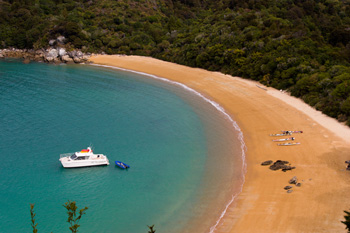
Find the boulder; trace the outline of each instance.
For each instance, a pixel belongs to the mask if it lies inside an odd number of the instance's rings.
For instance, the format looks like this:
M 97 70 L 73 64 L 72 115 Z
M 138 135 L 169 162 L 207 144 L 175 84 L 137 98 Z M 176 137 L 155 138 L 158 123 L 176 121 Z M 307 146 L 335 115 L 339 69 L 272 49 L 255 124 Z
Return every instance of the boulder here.
M 55 58 L 58 57 L 58 51 L 55 49 L 51 49 L 47 51 L 49 52 L 46 53 L 46 57 L 51 57 Z
M 284 189 L 287 190 L 292 189 L 292 186 L 285 186 Z
M 50 57 L 45 57 L 45 61 L 50 63 L 54 62 L 54 57 L 52 57 L 48 56 Z
M 75 63 L 79 63 L 83 62 L 82 59 L 76 56 L 74 57 L 73 58 L 73 59 Z
M 82 59 L 85 61 L 90 60 L 88 59 L 92 56 L 88 55 L 84 55 L 83 54 Z
M 53 39 L 49 41 L 49 45 L 52 46 L 56 44 L 56 40 Z
M 285 172 L 289 170 L 295 169 L 296 168 L 288 165 L 286 165 L 283 169 L 282 167 L 282 171 Z
M 29 57 L 25 57 L 23 61 L 24 64 L 26 64 L 30 63 L 30 61 Z
M 66 40 L 67 39 L 63 36 L 59 36 L 58 38 L 57 36 L 57 42 L 61 44 L 64 44 Z
M 66 55 L 67 53 L 65 49 L 63 48 L 58 48 L 58 55 L 61 57 Z
M 301 186 L 301 183 L 296 183 L 296 186 L 299 187 Z
M 294 191 L 290 189 L 286 191 L 288 192 L 286 193 L 292 193 Z
M 263 162 L 260 164 L 263 166 L 271 165 L 273 162 L 272 160 L 268 160 Z
M 67 54 L 72 58 L 76 55 L 76 51 L 74 50 L 72 51 L 68 51 Z
M 84 55 L 81 51 L 77 51 L 75 56 L 79 57 L 80 58 L 84 56 Z
M 298 180 L 296 176 L 293 177 L 293 178 L 289 180 L 289 184 L 297 184 L 297 182 Z
M 66 63 L 74 62 L 73 61 L 73 59 L 68 55 L 63 55 L 65 56 L 61 56 L 61 60 Z
M 44 62 L 45 61 L 44 57 L 38 55 L 34 55 L 36 56 L 32 59 L 35 61 L 40 62 Z
M 55 57 L 53 61 L 55 64 L 60 64 L 61 62 L 60 57 Z
M 46 57 L 45 59 L 45 55 L 44 51 L 40 50 L 36 50 L 38 51 L 35 51 L 35 54 L 33 60 L 38 61 L 45 61 Z
M 287 161 L 277 160 L 277 161 L 273 163 L 274 164 L 269 167 L 271 170 L 276 170 L 283 169 L 288 167 L 286 164 L 290 163 Z

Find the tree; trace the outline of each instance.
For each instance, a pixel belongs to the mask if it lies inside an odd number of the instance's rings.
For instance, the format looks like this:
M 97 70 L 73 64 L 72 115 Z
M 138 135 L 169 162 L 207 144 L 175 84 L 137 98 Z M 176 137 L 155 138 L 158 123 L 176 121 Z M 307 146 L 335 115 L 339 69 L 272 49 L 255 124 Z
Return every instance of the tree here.
M 349 230 L 347 231 L 350 232 L 350 212 L 346 211 L 343 211 L 347 214 L 344 216 L 345 220 L 346 221 L 340 221 L 347 226 L 346 227 L 345 229 Z
M 31 225 L 33 229 L 33 233 L 37 233 L 38 229 L 37 231 L 36 227 L 38 224 L 39 223 L 35 223 L 35 216 L 36 214 L 34 212 L 34 204 L 30 204 L 31 221 Z
M 154 233 L 157 231 L 153 229 L 154 227 L 154 225 L 150 226 L 147 227 L 151 230 L 148 231 L 148 233 Z
M 78 228 L 81 226 L 78 223 L 82 216 L 88 208 L 89 207 L 84 207 L 84 208 L 79 210 L 79 214 L 77 217 L 77 212 L 76 212 L 78 208 L 75 201 L 69 201 L 69 200 L 63 205 L 67 210 L 68 218 L 67 222 L 70 223 L 71 226 L 68 228 L 73 232 L 71 233 L 75 233 L 78 232 Z

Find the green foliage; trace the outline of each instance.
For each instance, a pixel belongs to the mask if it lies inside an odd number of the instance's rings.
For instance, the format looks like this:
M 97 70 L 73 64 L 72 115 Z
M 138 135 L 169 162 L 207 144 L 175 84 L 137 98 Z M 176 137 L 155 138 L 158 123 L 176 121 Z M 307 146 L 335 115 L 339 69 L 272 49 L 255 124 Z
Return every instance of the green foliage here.
M 349 230 L 347 231 L 350 232 L 350 212 L 346 211 L 343 211 L 347 214 L 344 216 L 345 220 L 346 221 L 340 221 L 347 226 L 346 227 L 345 229 Z
M 35 217 L 36 215 L 34 211 L 34 204 L 30 204 L 30 208 L 31 220 L 31 225 L 33 229 L 33 233 L 37 233 L 38 231 L 36 227 L 37 227 L 38 223 L 35 223 Z
M 69 201 L 69 200 L 63 205 L 67 210 L 68 217 L 67 221 L 70 225 L 69 229 L 74 233 L 78 232 L 78 228 L 81 226 L 78 224 L 83 214 L 84 216 L 85 212 L 88 208 L 89 207 L 84 207 L 84 208 L 79 210 L 79 214 L 77 214 L 77 210 L 78 208 L 75 201 Z

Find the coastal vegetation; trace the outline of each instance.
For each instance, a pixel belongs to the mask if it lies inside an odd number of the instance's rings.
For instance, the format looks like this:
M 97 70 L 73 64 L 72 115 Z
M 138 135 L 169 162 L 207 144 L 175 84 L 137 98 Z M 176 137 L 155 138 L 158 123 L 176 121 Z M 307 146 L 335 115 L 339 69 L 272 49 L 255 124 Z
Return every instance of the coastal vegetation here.
M 38 223 L 35 222 L 35 217 L 36 215 L 34 211 L 34 204 L 30 204 L 30 208 L 31 220 L 31 225 L 33 229 L 33 233 L 37 233 L 38 232 L 37 227 Z
M 78 224 L 82 216 L 85 214 L 88 207 L 84 207 L 84 208 L 79 210 L 79 213 L 77 213 L 78 206 L 77 208 L 76 203 L 77 202 L 68 200 L 63 206 L 67 209 L 68 218 L 67 221 L 70 225 L 69 230 L 73 233 L 77 233 L 80 226 L 79 224 Z M 37 227 L 38 223 L 36 223 L 35 217 L 36 215 L 34 211 L 34 204 L 30 204 L 31 224 L 31 225 L 33 229 L 33 233 L 37 233 L 38 231 Z M 148 233 L 154 233 L 157 231 L 154 229 L 154 225 L 150 226 L 147 226 L 149 229 Z
M 77 212 L 78 207 L 76 206 L 76 202 L 74 201 L 69 201 L 69 200 L 63 205 L 67 210 L 68 217 L 67 221 L 70 225 L 69 229 L 73 232 L 71 233 L 77 233 L 80 226 L 79 224 L 78 224 L 81 218 L 85 213 L 88 208 L 89 207 L 84 207 L 84 208 L 79 210 L 79 215 Z
M 350 125 L 350 0 L 296 0 L 267 1 L 255 0 L 246 1 L 228 0 L 120 0 L 116 1 L 108 0 L 97 1 L 93 0 L 2 0 L 0 4 L 0 49 L 9 47 L 33 49 L 47 48 L 49 40 L 62 36 L 67 39 L 66 50 L 77 48 L 85 52 L 91 52 L 150 56 L 160 59 L 194 67 L 198 67 L 254 80 L 275 88 L 285 90 L 326 114 Z
M 68 217 L 67 221 L 70 225 L 70 227 L 69 228 L 72 233 L 77 233 L 80 226 L 79 224 L 78 224 L 81 218 L 85 213 L 88 208 L 89 207 L 84 207 L 82 210 L 81 208 L 77 214 L 77 210 L 78 208 L 75 201 L 69 201 L 69 200 L 63 205 L 67 210 Z M 33 229 L 33 233 L 37 233 L 38 231 L 37 227 L 38 223 L 35 222 L 35 217 L 36 215 L 34 211 L 34 204 L 30 204 L 31 224 L 31 225 Z
M 346 225 L 346 228 L 345 228 L 349 233 L 350 231 L 350 212 L 348 211 L 344 211 L 346 215 L 344 217 L 345 219 L 346 220 L 341 222 Z
M 157 231 L 154 229 L 154 225 L 150 226 L 148 226 L 149 230 L 148 233 L 154 233 Z

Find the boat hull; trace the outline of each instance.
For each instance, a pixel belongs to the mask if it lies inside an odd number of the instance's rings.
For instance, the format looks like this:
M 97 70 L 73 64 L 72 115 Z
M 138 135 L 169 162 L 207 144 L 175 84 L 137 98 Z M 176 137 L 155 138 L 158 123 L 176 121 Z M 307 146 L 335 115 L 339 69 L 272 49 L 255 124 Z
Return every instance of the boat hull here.
M 65 163 L 61 162 L 63 167 L 66 168 L 73 168 L 86 167 L 101 166 L 105 166 L 109 165 L 109 161 L 108 163 L 106 162 L 87 163 Z
M 103 159 L 84 160 L 72 160 L 68 158 L 70 157 L 64 157 L 59 160 L 64 168 L 72 168 L 85 167 L 100 166 L 109 165 L 109 161 L 107 158 Z

